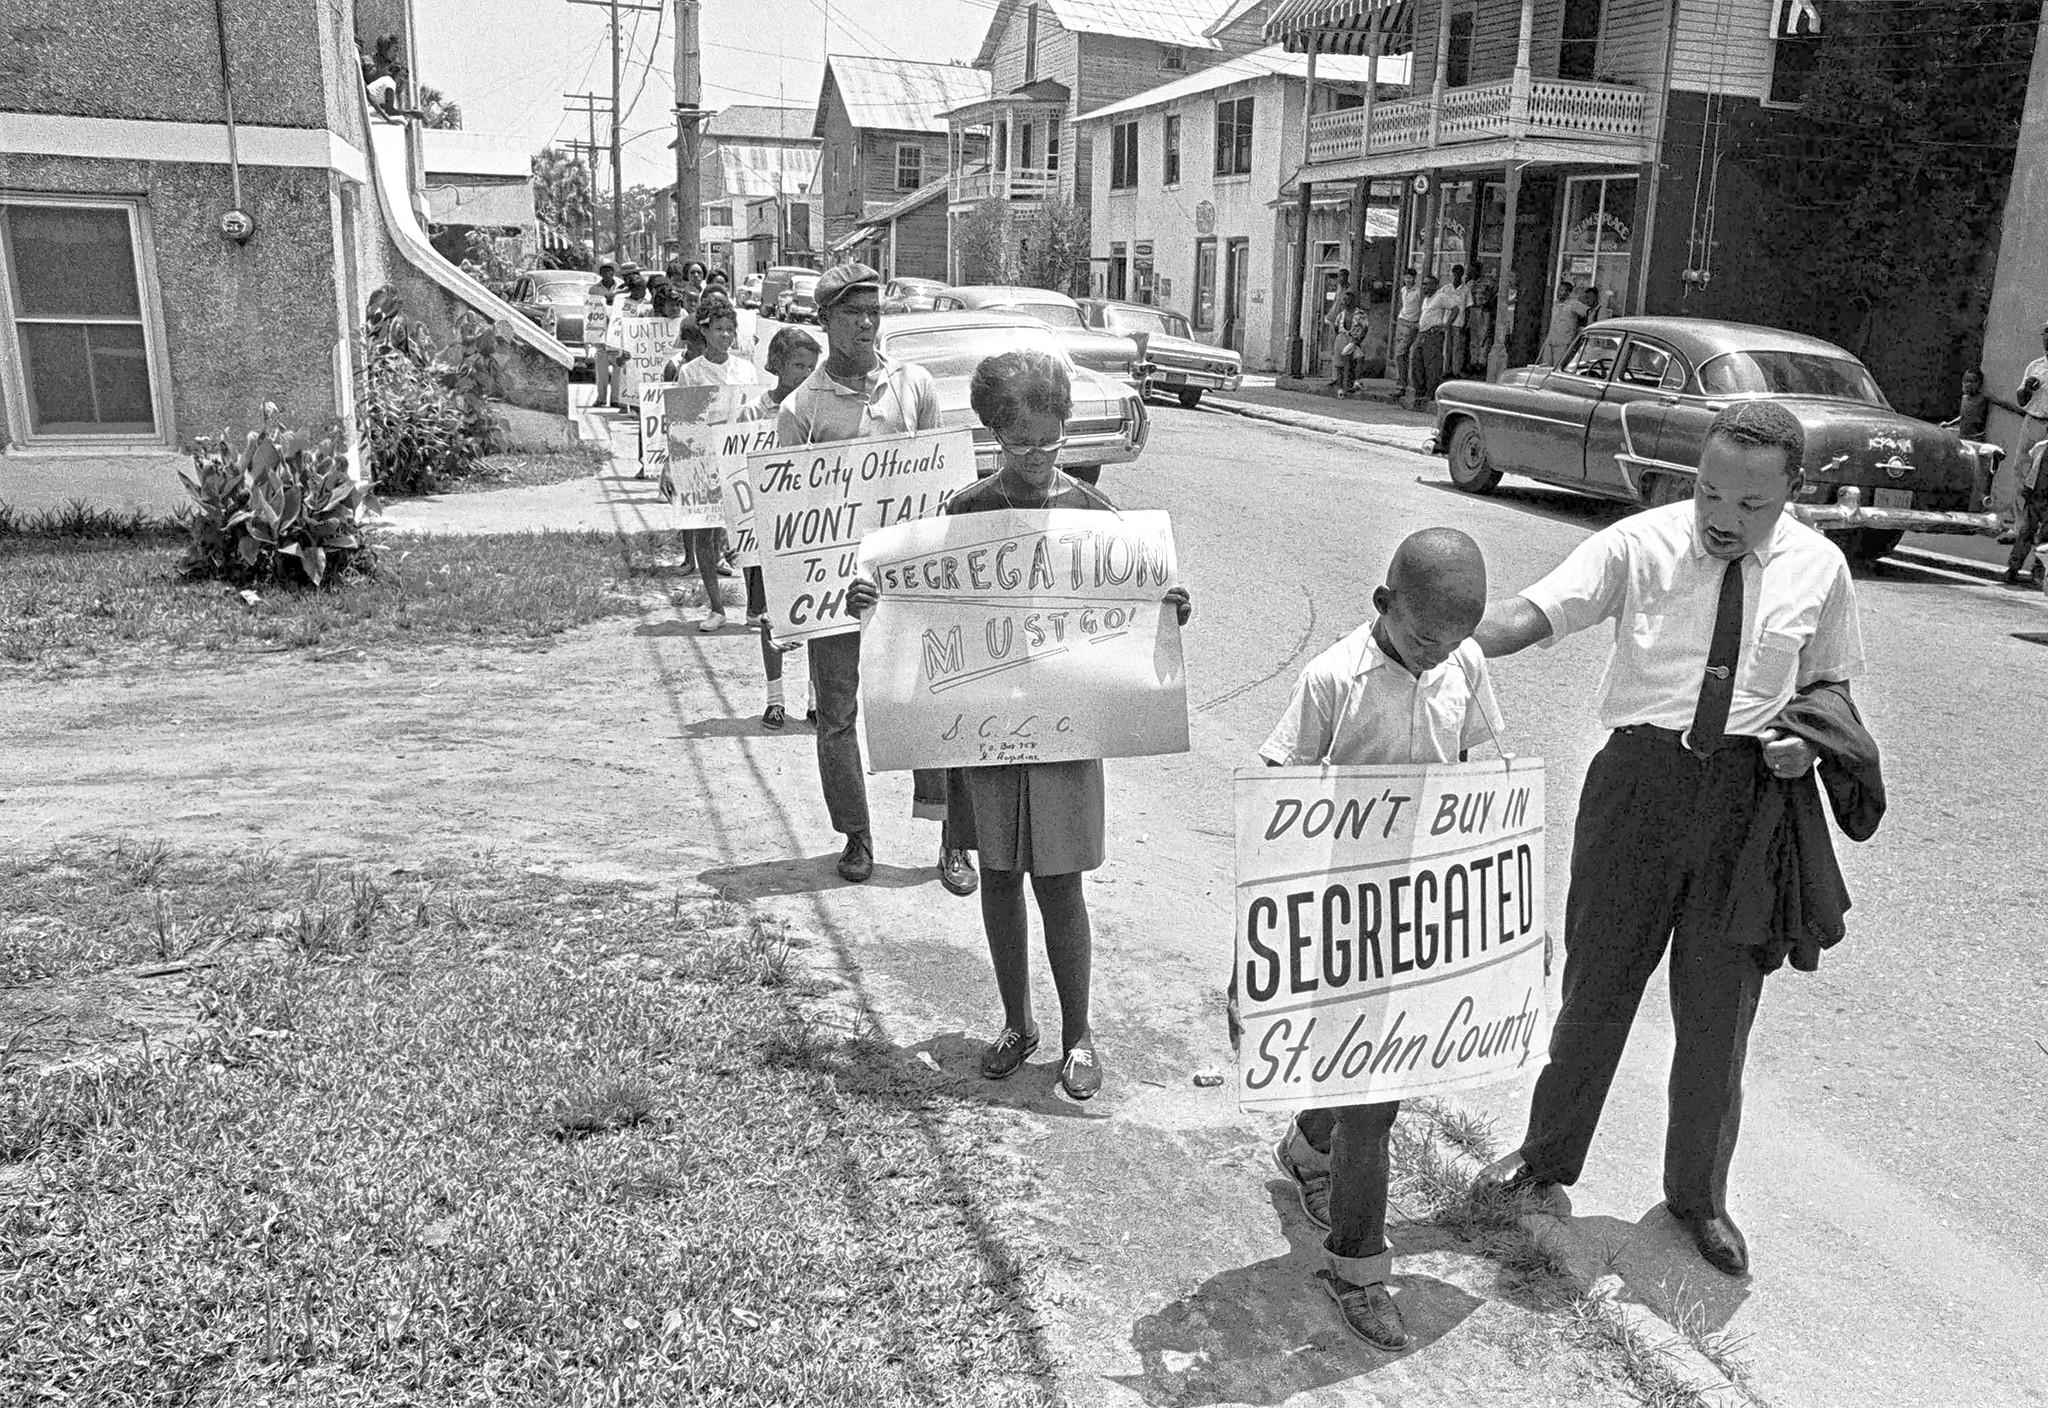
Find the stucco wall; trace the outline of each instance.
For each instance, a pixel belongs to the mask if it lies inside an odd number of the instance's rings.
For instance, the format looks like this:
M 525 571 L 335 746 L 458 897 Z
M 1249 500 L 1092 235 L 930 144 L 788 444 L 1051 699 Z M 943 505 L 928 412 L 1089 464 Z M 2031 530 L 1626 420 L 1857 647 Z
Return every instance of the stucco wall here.
M 2027 362 L 2042 354 L 2041 328 L 2048 319 L 2048 282 L 2041 274 L 2048 266 L 2048 42 L 2036 42 L 2012 180 L 2008 189 L 1996 271 L 1982 351 L 1982 364 L 1992 391 L 2010 397 Z M 1991 428 L 1993 438 L 2017 455 L 2019 447 L 2020 418 L 1994 410 Z
M 253 424 L 267 399 L 300 424 L 323 425 L 335 416 L 337 404 L 332 362 L 337 294 L 328 179 L 326 172 L 270 167 L 243 169 L 244 204 L 257 218 L 259 233 L 247 246 L 238 246 L 217 234 L 217 215 L 229 205 L 228 171 L 221 166 L 49 158 L 14 155 L 8 159 L 8 184 L 22 193 L 141 192 L 155 257 L 170 375 L 171 432 L 181 446 L 196 436 Z

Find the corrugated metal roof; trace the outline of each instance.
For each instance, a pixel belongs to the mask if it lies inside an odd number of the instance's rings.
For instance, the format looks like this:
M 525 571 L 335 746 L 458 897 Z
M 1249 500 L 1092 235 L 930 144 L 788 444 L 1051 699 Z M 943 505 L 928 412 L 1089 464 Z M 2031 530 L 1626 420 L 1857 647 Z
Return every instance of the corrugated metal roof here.
M 1084 114 L 1079 121 L 1094 121 L 1158 106 L 1252 79 L 1275 75 L 1306 78 L 1307 55 L 1291 54 L 1276 45 L 1233 58 L 1183 78 Z M 1371 60 L 1361 57 L 1319 55 L 1317 69 L 1318 81 L 1365 83 L 1370 75 Z M 1410 64 L 1407 56 L 1381 57 L 1378 80 L 1384 85 L 1405 86 L 1409 79 Z
M 914 192 L 876 212 L 863 216 L 863 224 L 879 226 L 890 222 L 934 200 L 948 189 L 949 183 L 947 178 L 942 177 L 924 185 Z
M 790 142 L 809 142 L 814 140 L 815 108 L 760 105 L 733 105 L 720 110 L 709 119 L 704 128 L 705 137 L 732 140 L 760 140 Z
M 939 133 L 949 130 L 942 113 L 990 95 L 992 79 L 987 72 L 958 65 L 852 55 L 829 55 L 825 82 L 837 91 L 853 127 Z
M 1206 32 L 1232 5 L 1232 0 L 1036 0 L 1051 18 L 1072 34 L 1093 33 L 1138 38 L 1198 50 L 1217 50 L 1222 46 Z M 978 66 L 992 65 L 1004 31 L 1010 23 L 1023 21 L 1016 15 L 1026 0 L 1001 0 L 976 61 Z
M 754 198 L 782 194 L 794 196 L 806 193 L 815 177 L 820 157 L 818 148 L 787 147 L 755 143 L 732 143 L 722 141 L 716 147 L 725 195 Z

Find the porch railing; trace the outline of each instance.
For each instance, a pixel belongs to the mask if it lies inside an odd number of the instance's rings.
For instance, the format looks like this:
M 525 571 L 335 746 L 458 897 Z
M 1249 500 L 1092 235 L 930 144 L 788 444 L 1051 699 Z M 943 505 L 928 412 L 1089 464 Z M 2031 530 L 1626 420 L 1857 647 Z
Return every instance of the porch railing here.
M 1642 138 L 1647 131 L 1648 93 L 1637 87 L 1540 78 L 1529 83 L 1524 112 L 1518 119 L 1516 85 L 1510 81 L 1448 89 L 1439 106 L 1429 96 L 1377 104 L 1367 148 L 1363 108 L 1349 108 L 1313 115 L 1309 123 L 1308 162 L 1331 163 L 1367 154 L 1393 153 L 1531 133 L 1551 137 L 1628 141 Z
M 959 173 L 952 180 L 952 200 L 964 203 L 993 198 L 1016 200 L 1043 200 L 1057 192 L 1058 172 L 1050 169 L 1018 167 L 1005 170 Z

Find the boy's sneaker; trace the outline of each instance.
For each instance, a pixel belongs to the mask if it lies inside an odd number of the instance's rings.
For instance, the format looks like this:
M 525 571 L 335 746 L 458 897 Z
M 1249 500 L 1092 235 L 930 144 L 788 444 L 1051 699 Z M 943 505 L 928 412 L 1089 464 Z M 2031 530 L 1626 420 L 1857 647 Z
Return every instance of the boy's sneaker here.
M 1006 1026 L 996 1039 L 985 1046 L 980 1063 L 981 1074 L 989 1080 L 1003 1080 L 1013 1074 L 1038 1047 L 1040 1039 L 1038 1031 L 1034 1028 L 1028 1035 Z
M 1407 1348 L 1412 1342 L 1412 1336 L 1407 1332 L 1398 1308 L 1384 1282 L 1362 1287 L 1355 1286 L 1326 1271 L 1322 1275 L 1327 1292 L 1335 1302 L 1346 1325 L 1357 1337 L 1376 1348 L 1391 1352 Z
M 768 624 L 768 617 L 766 613 L 745 615 L 744 624 L 747 629 L 758 629 Z
M 720 612 L 713 612 L 699 621 L 697 629 L 703 633 L 715 633 L 723 630 L 727 623 L 726 617 Z
M 1274 1162 L 1279 1171 L 1294 1183 L 1304 1214 L 1313 1226 L 1325 1232 L 1329 1230 L 1329 1205 L 1331 1193 L 1331 1177 L 1328 1171 L 1303 1170 L 1288 1157 L 1288 1150 L 1295 1131 L 1295 1125 L 1291 1122 L 1273 1148 Z

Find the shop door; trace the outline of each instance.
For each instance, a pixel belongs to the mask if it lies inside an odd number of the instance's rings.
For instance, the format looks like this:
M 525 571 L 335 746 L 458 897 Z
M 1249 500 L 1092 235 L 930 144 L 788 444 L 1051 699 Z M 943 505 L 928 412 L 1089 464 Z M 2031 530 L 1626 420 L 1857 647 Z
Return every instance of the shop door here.
M 1226 241 L 1225 262 L 1225 319 L 1222 344 L 1241 353 L 1243 349 L 1249 266 L 1249 239 L 1236 238 Z M 1335 270 L 1326 276 L 1334 282 Z

